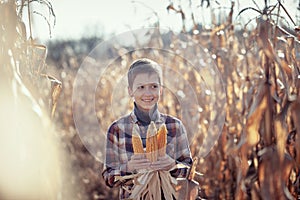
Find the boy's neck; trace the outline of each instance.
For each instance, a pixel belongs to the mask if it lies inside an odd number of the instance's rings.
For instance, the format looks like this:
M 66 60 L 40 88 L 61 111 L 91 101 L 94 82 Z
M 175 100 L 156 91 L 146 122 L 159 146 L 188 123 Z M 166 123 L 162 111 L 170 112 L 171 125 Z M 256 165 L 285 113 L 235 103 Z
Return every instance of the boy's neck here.
M 157 104 L 154 105 L 149 111 L 145 111 L 138 108 L 138 107 L 135 102 L 134 105 L 134 112 L 137 117 L 138 120 L 144 125 L 149 125 L 151 121 L 156 121 L 156 120 L 158 117 Z

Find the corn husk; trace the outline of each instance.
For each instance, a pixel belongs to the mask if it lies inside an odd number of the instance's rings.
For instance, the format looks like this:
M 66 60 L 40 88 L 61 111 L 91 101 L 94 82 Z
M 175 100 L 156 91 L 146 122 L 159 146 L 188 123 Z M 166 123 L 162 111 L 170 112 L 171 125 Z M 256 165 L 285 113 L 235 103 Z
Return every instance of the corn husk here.
M 177 198 L 177 194 L 175 188 L 177 184 L 177 180 L 173 177 L 171 176 L 169 171 L 152 171 L 141 174 L 137 179 L 136 178 L 137 182 L 133 188 L 130 196 L 129 199 L 138 200 L 161 200 L 161 190 L 163 190 L 164 195 L 166 200 L 167 199 L 173 199 L 173 196 L 176 200 Z
M 169 172 L 177 168 L 186 168 L 188 167 L 182 164 L 178 164 L 168 171 L 153 171 L 143 172 L 131 175 L 123 176 L 116 176 L 115 179 L 121 181 L 128 179 L 134 179 L 134 185 L 127 200 L 161 200 L 161 191 L 162 189 L 166 200 L 167 199 L 173 199 L 173 197 L 178 200 L 178 192 L 176 191 L 176 187 L 178 183 L 176 178 L 172 177 Z

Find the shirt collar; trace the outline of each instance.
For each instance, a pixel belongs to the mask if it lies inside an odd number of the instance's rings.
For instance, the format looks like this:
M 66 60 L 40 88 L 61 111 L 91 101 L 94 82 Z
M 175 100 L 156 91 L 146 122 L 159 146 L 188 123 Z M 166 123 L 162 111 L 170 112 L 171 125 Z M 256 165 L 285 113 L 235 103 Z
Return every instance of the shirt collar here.
M 156 120 L 155 119 L 155 123 L 164 123 L 165 121 L 165 119 L 159 111 L 157 108 L 157 112 L 156 110 L 158 116 Z M 132 122 L 134 123 L 138 123 L 138 121 L 137 117 L 134 112 L 134 110 L 132 110 L 130 114 Z

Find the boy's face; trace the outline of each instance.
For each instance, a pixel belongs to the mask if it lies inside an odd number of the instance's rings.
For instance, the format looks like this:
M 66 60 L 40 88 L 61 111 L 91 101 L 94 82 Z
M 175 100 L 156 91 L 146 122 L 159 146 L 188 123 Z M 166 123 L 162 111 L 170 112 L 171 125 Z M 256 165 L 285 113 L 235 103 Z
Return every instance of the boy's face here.
M 135 78 L 133 82 L 132 88 L 129 87 L 128 90 L 130 96 L 133 97 L 138 108 L 143 111 L 148 112 L 159 100 L 160 96 L 162 92 L 162 88 L 159 82 L 159 78 L 156 74 L 152 74 L 142 73 L 143 74 L 138 74 Z

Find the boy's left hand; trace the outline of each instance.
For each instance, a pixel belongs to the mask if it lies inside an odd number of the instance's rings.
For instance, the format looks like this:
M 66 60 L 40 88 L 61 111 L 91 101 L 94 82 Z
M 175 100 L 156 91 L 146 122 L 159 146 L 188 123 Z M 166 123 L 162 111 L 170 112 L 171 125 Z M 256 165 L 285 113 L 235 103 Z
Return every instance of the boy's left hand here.
M 166 154 L 165 156 L 159 157 L 157 161 L 151 163 L 150 168 L 153 170 L 160 170 L 167 171 L 171 169 L 172 167 L 176 165 L 176 161 L 168 155 Z

